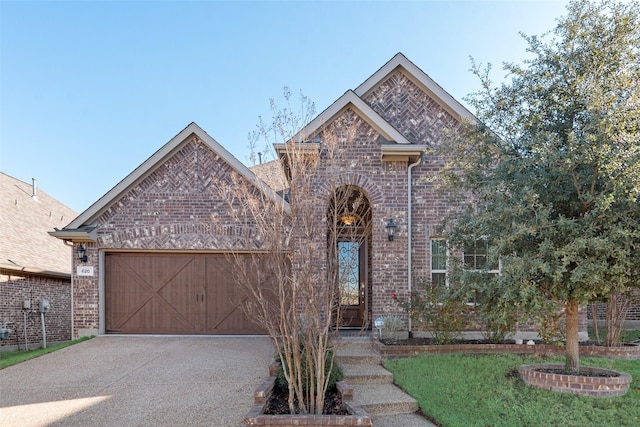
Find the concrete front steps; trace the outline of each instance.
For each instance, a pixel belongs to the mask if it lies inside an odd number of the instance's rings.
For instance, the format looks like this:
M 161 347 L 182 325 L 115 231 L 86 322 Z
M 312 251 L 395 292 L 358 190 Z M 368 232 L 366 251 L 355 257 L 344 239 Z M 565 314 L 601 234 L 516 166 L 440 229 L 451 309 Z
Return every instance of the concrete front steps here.
M 399 426 L 416 427 L 435 426 L 416 413 L 418 406 L 416 400 L 401 390 L 393 384 L 393 375 L 381 366 L 381 356 L 374 351 L 369 337 L 344 337 L 339 340 L 337 347 L 336 360 L 343 370 L 345 382 L 353 387 L 353 400 L 374 418 L 374 426 L 386 427 Z

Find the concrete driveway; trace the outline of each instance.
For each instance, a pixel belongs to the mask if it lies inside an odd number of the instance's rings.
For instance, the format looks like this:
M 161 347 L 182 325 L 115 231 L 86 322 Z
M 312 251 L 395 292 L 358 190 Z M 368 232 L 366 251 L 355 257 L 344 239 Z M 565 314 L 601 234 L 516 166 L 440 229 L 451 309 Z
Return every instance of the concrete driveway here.
M 9 426 L 238 426 L 253 404 L 252 392 L 268 375 L 268 366 L 273 356 L 273 347 L 267 337 L 147 337 L 103 336 L 87 341 L 0 371 L 0 426 Z

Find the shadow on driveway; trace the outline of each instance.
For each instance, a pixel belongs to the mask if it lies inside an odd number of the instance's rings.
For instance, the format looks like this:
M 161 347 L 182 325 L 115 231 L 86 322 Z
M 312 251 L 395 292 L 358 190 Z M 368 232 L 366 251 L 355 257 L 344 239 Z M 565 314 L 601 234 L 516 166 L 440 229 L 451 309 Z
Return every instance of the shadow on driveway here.
M 0 371 L 0 423 L 4 426 L 169 426 L 238 426 L 253 404 L 253 390 L 268 376 L 268 365 L 273 357 L 273 346 L 267 337 L 163 337 L 105 336 L 92 339 L 5 369 Z

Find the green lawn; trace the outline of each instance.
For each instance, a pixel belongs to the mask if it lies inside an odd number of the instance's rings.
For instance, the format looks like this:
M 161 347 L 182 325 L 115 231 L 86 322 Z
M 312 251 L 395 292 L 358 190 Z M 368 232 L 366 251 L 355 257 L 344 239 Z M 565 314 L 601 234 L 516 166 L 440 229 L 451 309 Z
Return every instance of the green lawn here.
M 467 355 L 440 355 L 387 361 L 385 365 L 393 374 L 397 384 L 418 400 L 421 409 L 433 421 L 443 426 L 492 426 L 596 426 L 601 427 L 640 426 L 640 360 L 632 361 L 612 360 L 604 358 L 586 357 L 581 358 L 581 366 L 597 366 L 627 372 L 634 378 L 627 395 L 615 398 L 592 398 L 531 388 L 525 385 L 513 371 L 520 365 L 525 364 L 554 362 L 563 363 L 563 358 L 520 357 L 515 354 L 477 356 Z
M 45 349 L 42 348 L 28 351 L 0 352 L 0 369 L 2 369 L 48 353 L 88 340 L 93 337 L 84 337 L 66 343 L 53 345 Z

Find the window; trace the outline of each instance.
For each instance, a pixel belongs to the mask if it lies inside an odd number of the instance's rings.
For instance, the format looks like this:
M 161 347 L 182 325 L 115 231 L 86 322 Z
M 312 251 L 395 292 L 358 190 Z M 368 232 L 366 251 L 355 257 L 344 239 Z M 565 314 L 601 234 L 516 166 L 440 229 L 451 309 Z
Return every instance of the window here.
M 359 305 L 359 284 L 360 278 L 359 263 L 360 243 L 353 241 L 338 241 L 338 263 L 340 287 L 340 305 Z
M 439 287 L 443 286 L 447 286 L 447 241 L 443 239 L 431 239 L 431 283 Z
M 491 265 L 487 265 L 488 253 L 488 242 L 484 239 L 478 239 L 471 245 L 464 248 L 463 260 L 465 269 L 478 271 L 481 270 L 487 270 L 490 276 L 494 275 L 499 273 L 499 264 L 495 263 Z
M 489 266 L 487 265 L 488 259 L 488 246 L 485 239 L 479 239 L 472 245 L 464 248 L 463 257 L 463 266 L 465 270 L 474 271 L 482 271 L 487 270 L 486 276 L 492 277 L 500 273 L 499 263 Z M 447 239 L 431 239 L 431 283 L 436 286 L 441 287 L 449 286 L 448 273 L 448 262 Z

